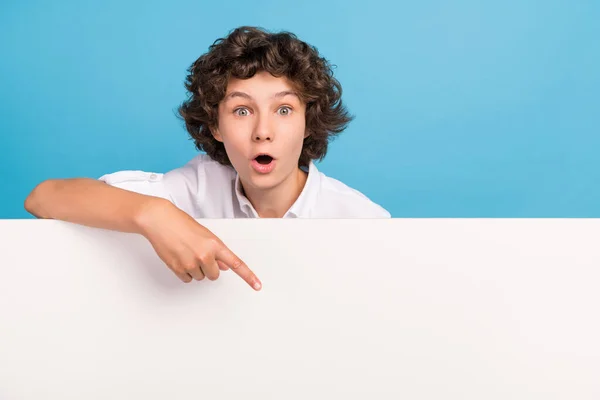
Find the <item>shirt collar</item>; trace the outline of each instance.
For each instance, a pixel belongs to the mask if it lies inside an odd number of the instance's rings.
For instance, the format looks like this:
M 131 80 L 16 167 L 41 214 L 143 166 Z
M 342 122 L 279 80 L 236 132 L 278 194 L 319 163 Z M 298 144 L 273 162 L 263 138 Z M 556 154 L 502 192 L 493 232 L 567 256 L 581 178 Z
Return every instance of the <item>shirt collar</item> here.
M 258 214 L 248 199 L 243 193 L 243 190 L 239 176 L 236 172 L 235 185 L 235 194 L 237 199 L 240 206 L 240 210 L 244 213 L 246 217 L 251 218 L 258 218 Z
M 310 212 L 316 202 L 320 185 L 320 173 L 314 163 L 311 160 L 308 167 L 308 177 L 303 189 L 294 203 L 286 213 L 283 218 L 299 218 L 308 217 Z M 258 214 L 248 199 L 243 193 L 241 182 L 238 174 L 236 172 L 235 185 L 235 195 L 240 206 L 240 210 L 249 218 L 258 218 Z

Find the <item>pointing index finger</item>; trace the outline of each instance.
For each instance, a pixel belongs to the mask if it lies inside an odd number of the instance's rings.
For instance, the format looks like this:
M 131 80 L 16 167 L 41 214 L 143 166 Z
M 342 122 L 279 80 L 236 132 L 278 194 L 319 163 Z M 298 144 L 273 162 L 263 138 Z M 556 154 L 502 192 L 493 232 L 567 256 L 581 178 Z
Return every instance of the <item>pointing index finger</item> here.
M 234 254 L 227 248 L 223 247 L 216 257 L 218 261 L 219 260 L 225 263 L 234 272 L 239 276 L 257 291 L 261 289 L 262 285 L 260 281 L 256 276 L 242 260 Z

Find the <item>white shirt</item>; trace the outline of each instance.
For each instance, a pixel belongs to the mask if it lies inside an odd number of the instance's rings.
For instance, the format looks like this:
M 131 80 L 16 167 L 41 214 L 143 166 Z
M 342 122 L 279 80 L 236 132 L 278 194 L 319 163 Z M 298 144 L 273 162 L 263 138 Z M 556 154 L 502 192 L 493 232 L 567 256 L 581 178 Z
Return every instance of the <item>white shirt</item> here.
M 139 193 L 163 198 L 169 200 L 176 206 L 196 219 L 207 218 L 258 218 L 258 214 L 248 199 L 244 196 L 238 175 L 233 167 L 223 165 L 211 159 L 208 155 L 200 154 L 183 166 L 163 174 L 140 171 L 121 171 L 105 175 L 98 179 L 113 186 Z M 358 191 L 318 171 L 315 165 L 311 162 L 308 169 L 308 177 L 300 196 L 282 218 L 391 218 L 390 213 Z

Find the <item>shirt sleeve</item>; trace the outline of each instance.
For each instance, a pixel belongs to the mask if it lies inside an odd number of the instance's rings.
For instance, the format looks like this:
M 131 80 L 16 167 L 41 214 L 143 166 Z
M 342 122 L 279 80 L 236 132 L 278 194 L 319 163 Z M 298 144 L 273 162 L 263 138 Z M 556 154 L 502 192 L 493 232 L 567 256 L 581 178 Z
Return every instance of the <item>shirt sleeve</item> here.
M 206 190 L 205 176 L 203 158 L 193 160 L 185 165 L 165 173 L 150 172 L 135 170 L 124 170 L 100 176 L 99 180 L 118 188 L 142 194 L 166 199 L 187 213 L 193 216 L 197 215 L 201 206 L 204 202 L 204 197 Z
M 158 197 L 174 202 L 172 197 L 168 192 L 163 180 L 164 174 L 160 173 L 148 172 L 136 170 L 124 170 L 101 176 L 99 180 L 104 182 L 112 186 L 126 190 L 146 195 Z

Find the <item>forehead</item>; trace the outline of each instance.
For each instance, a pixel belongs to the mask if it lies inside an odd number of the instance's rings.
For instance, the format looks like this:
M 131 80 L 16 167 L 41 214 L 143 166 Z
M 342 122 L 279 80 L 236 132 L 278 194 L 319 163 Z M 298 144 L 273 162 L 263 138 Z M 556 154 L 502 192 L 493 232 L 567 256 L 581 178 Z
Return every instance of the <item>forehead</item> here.
M 246 79 L 230 78 L 227 87 L 225 95 L 226 97 L 233 92 L 243 92 L 256 99 L 269 98 L 278 93 L 286 91 L 296 91 L 296 87 L 290 80 L 285 77 L 276 77 L 265 71 L 257 72 L 253 77 Z

